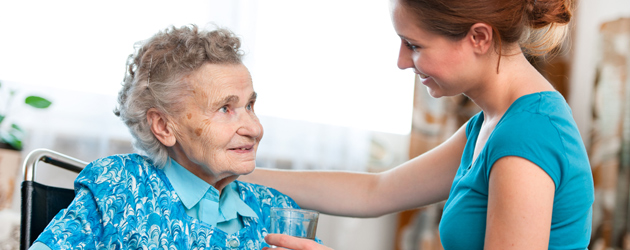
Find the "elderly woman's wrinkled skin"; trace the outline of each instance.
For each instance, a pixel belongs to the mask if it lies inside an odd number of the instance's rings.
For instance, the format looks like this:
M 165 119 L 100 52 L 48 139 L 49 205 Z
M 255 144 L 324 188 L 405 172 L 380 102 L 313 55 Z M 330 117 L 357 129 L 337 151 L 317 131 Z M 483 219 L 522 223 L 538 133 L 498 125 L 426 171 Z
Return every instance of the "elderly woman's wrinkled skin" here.
M 220 190 L 240 175 L 248 174 L 254 170 L 257 147 L 263 135 L 263 128 L 254 112 L 254 105 L 256 98 L 250 74 L 245 66 L 241 64 L 213 64 L 207 63 L 185 79 L 191 86 L 187 97 L 182 100 L 183 107 L 182 112 L 175 114 L 173 118 L 169 119 L 155 111 L 150 111 L 148 115 L 152 122 L 152 129 L 160 141 L 169 148 L 169 155 L 188 170 Z

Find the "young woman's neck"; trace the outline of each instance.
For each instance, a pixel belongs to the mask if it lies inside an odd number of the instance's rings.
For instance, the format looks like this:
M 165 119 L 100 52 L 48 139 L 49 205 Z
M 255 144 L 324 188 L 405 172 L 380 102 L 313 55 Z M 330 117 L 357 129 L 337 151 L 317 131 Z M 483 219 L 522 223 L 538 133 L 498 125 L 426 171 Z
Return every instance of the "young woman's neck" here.
M 489 58 L 488 62 L 495 61 L 493 69 L 489 69 L 484 73 L 483 79 L 476 88 L 472 89 L 465 94 L 479 106 L 484 112 L 485 119 L 500 119 L 514 101 L 520 97 L 528 94 L 545 91 L 553 91 L 554 89 L 550 83 L 532 66 L 521 51 L 512 49 L 511 52 L 503 53 L 497 73 L 496 64 L 498 60 L 498 54 L 495 54 Z

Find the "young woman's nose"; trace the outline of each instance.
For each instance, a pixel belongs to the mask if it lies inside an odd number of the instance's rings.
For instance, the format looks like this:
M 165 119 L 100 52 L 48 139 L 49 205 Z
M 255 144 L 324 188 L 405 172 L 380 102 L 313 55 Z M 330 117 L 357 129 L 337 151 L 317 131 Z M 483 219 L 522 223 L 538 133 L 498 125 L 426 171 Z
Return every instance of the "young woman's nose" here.
M 399 52 L 398 60 L 397 62 L 397 66 L 401 69 L 413 68 L 414 67 L 412 58 L 411 57 L 411 53 L 412 51 L 408 48 L 406 46 L 402 40 L 401 42 Z

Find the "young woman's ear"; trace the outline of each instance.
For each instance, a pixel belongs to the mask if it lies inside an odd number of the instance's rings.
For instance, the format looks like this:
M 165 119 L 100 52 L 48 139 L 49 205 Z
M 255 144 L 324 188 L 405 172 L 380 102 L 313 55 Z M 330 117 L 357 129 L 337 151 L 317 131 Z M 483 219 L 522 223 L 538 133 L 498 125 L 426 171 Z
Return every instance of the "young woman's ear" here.
M 165 116 L 165 115 L 160 112 L 154 108 L 152 108 L 147 111 L 147 121 L 149 124 L 152 132 L 159 141 L 164 145 L 168 147 L 175 145 L 176 141 L 176 137 L 175 137 L 173 129 L 169 126 L 168 121 Z
M 493 29 L 490 25 L 483 23 L 477 23 L 470 27 L 468 38 L 472 43 L 475 52 L 477 53 L 484 54 L 488 52 L 492 48 L 493 44 Z

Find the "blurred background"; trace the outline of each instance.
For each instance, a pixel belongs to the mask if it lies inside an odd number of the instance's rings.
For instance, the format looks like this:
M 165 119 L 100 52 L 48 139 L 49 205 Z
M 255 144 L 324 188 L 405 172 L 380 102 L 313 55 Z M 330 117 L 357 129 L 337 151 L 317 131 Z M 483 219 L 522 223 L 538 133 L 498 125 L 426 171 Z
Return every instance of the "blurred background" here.
M 229 28 L 242 38 L 246 66 L 251 72 L 258 97 L 256 111 L 266 132 L 257 155 L 257 166 L 264 168 L 341 170 L 368 172 L 384 171 L 422 153 L 441 142 L 479 109 L 464 97 L 432 99 L 410 71 L 400 71 L 396 65 L 400 40 L 392 28 L 387 0 L 306 1 L 272 0 L 263 1 L 249 0 L 117 1 L 0 1 L 0 116 L 4 117 L 0 129 L 9 130 L 14 123 L 23 130 L 22 150 L 0 149 L 0 249 L 16 249 L 19 236 L 19 186 L 23 176 L 20 167 L 23 158 L 34 148 L 47 148 L 87 161 L 114 154 L 133 152 L 129 133 L 124 125 L 112 112 L 125 70 L 125 61 L 136 43 L 171 25 L 178 26 L 191 24 L 211 28 L 215 25 Z M 630 171 L 630 39 L 630 0 L 578 0 L 569 39 L 556 57 L 529 59 L 568 100 L 590 154 L 596 186 L 593 237 L 590 249 L 630 249 L 628 206 Z M 437 227 L 441 212 L 441 203 L 426 207 L 370 219 L 345 218 L 326 216 L 320 219 L 318 235 L 324 243 L 335 249 L 441 249 Z M 69 188 L 75 176 L 44 167 L 38 169 L 37 181 Z M 36 109 L 24 103 L 25 98 L 32 95 L 46 98 L 52 103 L 46 109 Z

